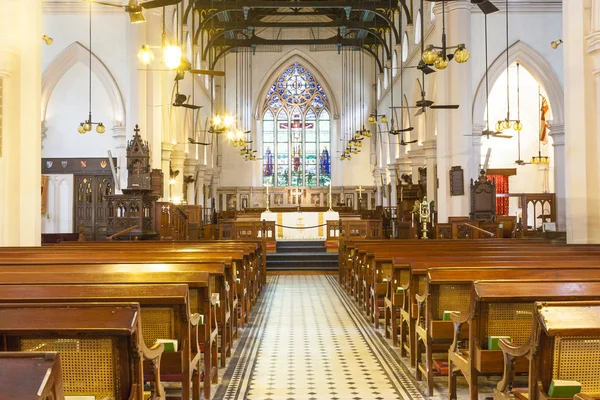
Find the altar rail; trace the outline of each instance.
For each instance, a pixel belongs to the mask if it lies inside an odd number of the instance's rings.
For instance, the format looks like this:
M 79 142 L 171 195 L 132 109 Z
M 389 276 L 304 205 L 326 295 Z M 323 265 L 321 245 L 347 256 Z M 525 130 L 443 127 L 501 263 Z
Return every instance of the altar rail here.
M 435 238 L 438 239 L 499 239 L 503 238 L 503 229 L 499 223 L 469 220 L 465 221 L 437 224 L 435 228 Z
M 252 239 L 265 239 L 266 242 L 275 242 L 275 221 L 228 221 L 218 223 L 219 229 L 219 240 L 229 240 Z
M 189 227 L 188 216 L 185 210 L 181 206 L 166 202 L 157 202 L 155 209 L 156 214 L 155 218 L 157 231 L 158 231 L 160 240 L 189 240 L 189 235 L 188 231 Z
M 380 239 L 383 237 L 382 232 L 382 220 L 376 220 L 344 219 L 340 221 L 339 227 L 340 227 L 339 233 L 340 237 L 351 238 Z

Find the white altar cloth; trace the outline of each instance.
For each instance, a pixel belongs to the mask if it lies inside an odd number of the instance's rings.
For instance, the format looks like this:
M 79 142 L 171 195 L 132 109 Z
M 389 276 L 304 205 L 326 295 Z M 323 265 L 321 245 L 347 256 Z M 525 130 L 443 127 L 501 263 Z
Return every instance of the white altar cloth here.
M 269 212 L 261 213 L 261 220 L 276 222 L 276 240 L 325 240 L 327 237 L 327 221 L 332 220 L 339 221 L 339 213 L 334 211 L 322 212 Z

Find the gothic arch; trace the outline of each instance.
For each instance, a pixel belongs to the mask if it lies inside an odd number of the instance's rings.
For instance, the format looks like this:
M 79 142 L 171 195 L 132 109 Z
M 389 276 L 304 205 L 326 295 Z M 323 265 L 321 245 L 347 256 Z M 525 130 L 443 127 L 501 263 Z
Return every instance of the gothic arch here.
M 309 70 L 323 87 L 325 92 L 329 99 L 330 110 L 334 120 L 339 118 L 339 110 L 338 103 L 335 97 L 334 92 L 329 84 L 330 80 L 320 68 L 316 67 L 317 63 L 311 59 L 308 55 L 297 49 L 293 49 L 283 61 L 273 67 L 265 74 L 258 87 L 260 88 L 257 95 L 254 99 L 255 109 L 255 119 L 260 120 L 262 117 L 264 102 L 271 86 L 286 68 L 293 63 L 297 62 Z
M 53 90 L 62 78 L 76 63 L 80 62 L 89 68 L 89 49 L 79 42 L 76 41 L 59 54 L 49 65 L 44 72 L 42 76 L 41 115 L 42 122 L 45 120 L 48 106 Z M 123 97 L 116 81 L 104 63 L 92 52 L 92 71 L 100 81 L 108 94 L 113 108 L 113 114 L 115 118 L 114 125 L 125 125 L 126 112 Z
M 515 62 L 519 63 L 528 70 L 531 74 L 545 89 L 548 95 L 553 117 L 553 124 L 564 124 L 564 93 L 562 85 L 551 66 L 548 62 L 542 55 L 522 41 L 517 41 L 508 48 L 508 55 L 509 65 Z M 473 103 L 473 124 L 485 125 L 484 116 L 486 103 L 485 94 L 485 73 L 478 84 Z M 506 68 L 506 51 L 503 51 L 493 62 L 489 67 L 488 71 L 489 87 L 492 88 L 496 81 Z

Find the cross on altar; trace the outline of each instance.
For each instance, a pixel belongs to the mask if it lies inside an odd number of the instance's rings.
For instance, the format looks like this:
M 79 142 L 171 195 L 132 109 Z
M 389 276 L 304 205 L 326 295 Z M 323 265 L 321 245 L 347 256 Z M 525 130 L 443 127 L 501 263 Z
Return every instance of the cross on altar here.
M 360 193 L 359 194 L 359 199 L 363 200 L 362 199 L 362 193 L 366 190 L 361 187 L 363 186 L 358 186 L 360 187 L 356 189 L 356 192 Z
M 296 202 L 299 206 L 300 204 L 300 199 L 302 192 L 297 186 L 296 189 L 292 191 L 292 195 L 295 195 L 296 197 Z

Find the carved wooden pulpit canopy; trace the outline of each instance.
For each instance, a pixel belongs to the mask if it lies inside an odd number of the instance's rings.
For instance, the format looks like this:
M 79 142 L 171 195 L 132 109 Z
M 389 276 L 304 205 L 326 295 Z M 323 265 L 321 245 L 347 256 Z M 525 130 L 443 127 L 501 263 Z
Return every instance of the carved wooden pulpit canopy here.
M 481 170 L 479 177 L 476 182 L 471 179 L 470 189 L 471 193 L 471 208 L 470 219 L 473 220 L 487 221 L 491 222 L 495 221 L 496 215 L 496 186 L 495 181 L 491 181 L 487 179 L 485 170 Z
M 133 138 L 128 142 L 126 151 L 128 175 L 127 186 L 128 189 L 152 189 L 152 185 L 150 173 L 150 149 L 147 141 L 144 141 L 139 133 L 140 131 L 138 125 L 136 125 Z

